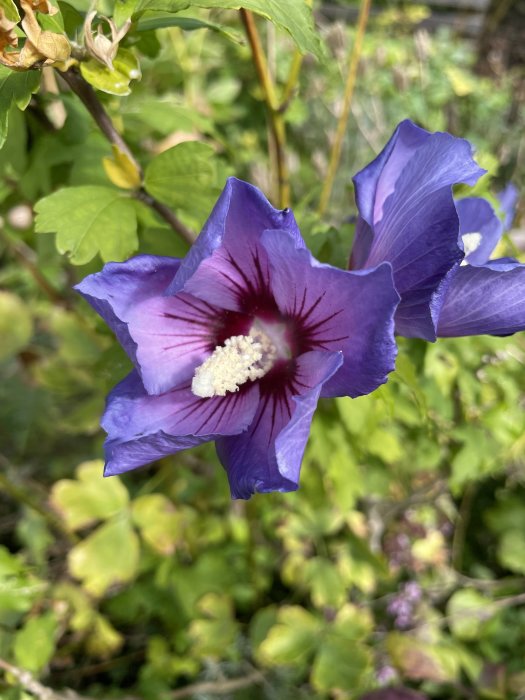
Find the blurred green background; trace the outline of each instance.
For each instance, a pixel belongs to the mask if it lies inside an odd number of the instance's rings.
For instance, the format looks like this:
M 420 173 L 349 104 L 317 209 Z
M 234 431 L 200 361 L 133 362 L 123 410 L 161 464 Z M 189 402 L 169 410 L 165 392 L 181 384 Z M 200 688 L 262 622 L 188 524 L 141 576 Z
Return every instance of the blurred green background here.
M 367 398 L 322 401 L 313 424 L 298 493 L 257 495 L 248 502 L 230 501 L 227 479 L 210 445 L 180 454 L 121 478 L 102 479 L 102 432 L 98 425 L 106 394 L 129 370 L 129 362 L 104 324 L 72 290 L 73 283 L 102 266 L 97 240 L 89 253 L 62 255 L 77 244 L 35 231 L 33 205 L 59 187 L 111 187 L 110 147 L 82 105 L 55 73 L 48 75 L 24 112 L 12 106 L 6 143 L 0 153 L 0 695 L 4 700 L 108 698 L 163 700 L 183 697 L 253 699 L 361 698 L 366 692 L 391 685 L 415 689 L 434 700 L 515 700 L 525 697 L 525 339 L 483 337 L 426 343 L 401 339 L 397 370 L 386 385 Z M 398 122 L 408 117 L 430 130 L 445 130 L 471 140 L 487 173 L 474 191 L 490 198 L 509 181 L 524 189 L 525 78 L 515 36 L 520 27 L 512 2 L 494 25 L 495 7 L 460 9 L 453 4 L 374 3 L 366 34 L 348 128 L 330 207 L 322 220 L 315 214 L 340 107 L 349 51 L 355 38 L 356 5 L 341 2 L 314 7 L 325 54 L 323 61 L 306 54 L 285 110 L 292 205 L 303 233 L 318 259 L 345 267 L 351 242 L 354 205 L 351 177 L 380 151 Z M 123 44 L 139 61 L 142 75 L 126 97 L 98 94 L 143 167 L 165 150 L 191 140 L 200 142 L 191 162 L 198 165 L 198 186 L 181 171 L 165 198 L 185 224 L 198 232 L 230 173 L 256 184 L 277 204 L 262 95 L 237 12 L 192 10 L 185 15 L 215 24 L 215 29 L 131 31 Z M 188 246 L 144 205 L 133 203 L 136 231 L 125 231 L 105 259 L 139 252 L 183 256 Z M 260 17 L 257 22 L 276 82 L 285 86 L 296 56 L 291 37 Z M 501 254 L 521 255 L 524 240 L 522 208 L 515 221 L 516 231 L 501 244 Z M 85 3 L 61 4 L 75 34 Z M 68 232 L 68 210 L 57 219 L 57 231 Z M 384 700 L 409 700 L 416 695 L 384 695 Z

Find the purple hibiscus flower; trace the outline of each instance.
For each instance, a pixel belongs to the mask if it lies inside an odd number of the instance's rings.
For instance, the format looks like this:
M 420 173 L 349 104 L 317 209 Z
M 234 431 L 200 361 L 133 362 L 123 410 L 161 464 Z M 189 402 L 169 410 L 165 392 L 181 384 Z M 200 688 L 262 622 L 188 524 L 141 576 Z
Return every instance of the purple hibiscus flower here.
M 489 259 L 504 231 L 512 222 L 517 195 L 515 188 L 510 184 L 499 196 L 504 215 L 503 223 L 487 200 L 475 197 L 466 198 L 456 202 L 460 225 L 460 237 L 465 256 L 462 262 L 444 282 L 444 301 L 438 317 L 437 332 L 438 336 L 465 336 L 477 334 L 508 335 L 525 329 L 525 265 L 512 258 Z
M 215 440 L 219 457 L 227 471 L 233 497 L 248 498 L 253 492 L 288 491 L 297 489 L 301 461 L 318 397 L 356 396 L 369 393 L 386 381 L 387 374 L 393 369 L 396 350 L 393 335 L 393 318 L 399 299 L 394 287 L 389 263 L 353 273 L 316 262 L 306 248 L 290 210 L 276 211 L 255 187 L 231 177 L 198 239 L 183 260 L 142 255 L 123 263 L 108 263 L 101 272 L 86 277 L 76 288 L 112 328 L 136 367 L 109 395 L 102 424 L 107 433 L 105 475 L 118 474 L 206 441 Z
M 452 185 L 459 183 L 473 184 L 484 171 L 473 160 L 471 147 L 468 142 L 445 133 L 430 133 L 405 120 L 396 129 L 389 142 L 379 156 L 355 176 L 354 183 L 359 214 L 356 227 L 356 235 L 350 260 L 350 269 L 364 269 L 388 261 L 392 265 L 395 285 L 401 299 L 395 318 L 396 331 L 401 335 L 435 341 L 437 322 L 445 291 L 444 281 L 462 259 L 464 254 L 458 244 L 459 222 L 452 194 Z

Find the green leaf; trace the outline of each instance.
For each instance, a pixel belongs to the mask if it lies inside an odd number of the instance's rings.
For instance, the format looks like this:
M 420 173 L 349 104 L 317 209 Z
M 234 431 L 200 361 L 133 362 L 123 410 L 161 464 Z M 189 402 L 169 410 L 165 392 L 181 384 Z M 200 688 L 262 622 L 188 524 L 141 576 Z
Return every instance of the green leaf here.
M 39 24 L 44 30 L 53 32 L 59 34 L 64 34 L 64 21 L 60 10 L 57 5 L 55 8 L 59 10 L 53 14 L 48 14 L 40 13 L 39 18 Z
M 374 620 L 369 610 L 348 603 L 340 608 L 334 621 L 331 631 L 348 640 L 362 640 L 372 633 L 374 628 Z
M 31 70 L 20 72 L 14 71 L 4 66 L 0 65 L 0 148 L 4 145 L 7 134 L 8 126 L 8 114 L 11 107 L 14 103 L 19 109 L 23 110 L 27 107 L 32 95 L 39 88 L 41 73 L 37 70 Z
M 459 494 L 468 482 L 474 481 L 498 466 L 495 446 L 490 436 L 484 429 L 473 425 L 456 429 L 453 434 L 454 438 L 463 440 L 463 445 L 454 457 L 451 464 L 452 468 L 449 483 L 453 494 Z
M 140 2 L 140 0 L 115 0 L 113 11 L 113 20 L 119 29 L 127 20 L 131 18 Z
M 139 559 L 139 545 L 138 538 L 131 526 L 127 517 L 117 516 L 100 527 L 86 539 L 74 547 L 70 552 L 68 558 L 68 565 L 71 574 L 82 581 L 87 592 L 96 596 L 102 596 L 110 586 L 120 583 L 126 583 L 134 578 L 137 570 Z
M 379 429 L 376 429 L 367 439 L 367 448 L 369 453 L 378 457 L 387 464 L 392 464 L 404 457 L 404 451 L 397 437 L 393 432 Z
M 13 556 L 5 547 L 0 546 L 0 625 L 16 621 L 20 613 L 25 612 L 30 609 L 35 599 L 47 585 L 31 576 L 18 557 Z
M 31 338 L 33 330 L 32 318 L 29 310 L 22 300 L 16 295 L 10 292 L 4 291 L 0 291 L 0 337 L 2 341 L 0 344 L 0 363 L 14 356 L 28 344 Z
M 161 554 L 168 555 L 173 553 L 183 528 L 184 514 L 176 512 L 170 500 L 161 494 L 148 494 L 134 500 L 132 506 L 132 517 L 145 541 L 154 549 Z
M 426 398 L 421 386 L 421 381 L 416 368 L 408 353 L 399 353 L 396 359 L 396 371 L 392 374 L 392 379 L 401 382 L 407 386 L 416 402 L 423 416 L 427 414 Z
M 315 606 L 319 608 L 329 607 L 340 608 L 344 602 L 347 594 L 345 584 L 342 578 L 334 564 L 326 559 L 319 557 L 315 557 L 308 561 L 305 567 L 305 579 L 309 585 L 312 599 Z
M 118 632 L 104 616 L 97 614 L 94 619 L 92 628 L 89 636 L 86 641 L 86 649 L 89 653 L 102 658 L 110 656 L 116 652 L 121 647 L 124 640 L 123 635 Z
M 58 5 L 60 9 L 65 29 L 65 33 L 70 36 L 74 35 L 77 29 L 78 29 L 82 26 L 84 19 L 80 12 L 68 2 L 63 2 L 59 0 Z
M 46 322 L 55 335 L 58 342 L 57 355 L 60 359 L 62 366 L 67 365 L 74 367 L 79 365 L 90 366 L 99 360 L 103 348 L 108 347 L 108 342 L 86 325 L 83 318 L 79 317 L 76 313 L 59 308 L 54 308 L 51 313 L 45 312 Z M 100 468 L 98 474 L 100 478 Z
M 337 397 L 335 401 L 339 415 L 343 423 L 352 435 L 362 435 L 363 432 L 367 432 L 377 424 L 377 414 L 373 403 L 370 397 L 360 397 L 358 400 L 347 397 Z
M 161 135 L 167 136 L 175 131 L 191 133 L 197 130 L 202 133 L 213 133 L 214 127 L 213 120 L 196 111 L 195 107 L 188 104 L 182 104 L 172 96 L 164 96 L 160 99 L 156 96 L 141 94 L 140 96 L 132 95 L 122 107 L 126 126 L 130 133 L 134 131 L 141 133 L 151 130 Z
M 372 651 L 361 643 L 349 640 L 335 635 L 329 634 L 324 640 L 315 659 L 312 670 L 311 681 L 314 687 L 320 691 L 334 693 L 338 690 L 357 691 L 361 689 L 372 667 Z
M 193 620 L 189 628 L 189 636 L 193 643 L 193 653 L 201 657 L 210 657 L 218 659 L 224 656 L 226 650 L 234 648 L 235 642 L 239 628 L 238 624 L 234 618 L 233 606 L 230 599 L 226 596 L 213 593 L 209 593 L 198 602 L 198 609 L 202 619 Z
M 143 32 L 170 27 L 177 27 L 185 31 L 192 31 L 202 29 L 208 29 L 219 33 L 235 43 L 240 44 L 244 42 L 243 36 L 226 26 L 201 19 L 186 17 L 179 17 L 173 14 L 169 14 L 145 13 L 136 24 L 135 29 L 139 32 Z
M 20 16 L 17 8 L 15 3 L 11 0 L 0 0 L 0 10 L 8 21 L 18 23 L 20 20 Z
M 485 596 L 473 589 L 457 590 L 451 597 L 447 605 L 447 617 L 449 620 L 449 626 L 454 635 L 458 638 L 464 640 L 475 640 L 479 639 L 480 632 L 484 622 L 492 617 L 494 613 L 490 608 L 491 601 Z
M 504 533 L 501 538 L 498 549 L 498 557 L 502 565 L 510 570 L 519 574 L 525 575 L 525 542 L 522 531 L 517 529 L 513 529 Z
M 17 664 L 23 668 L 31 672 L 37 672 L 44 668 L 50 661 L 55 651 L 55 639 L 57 631 L 57 622 L 53 613 L 49 612 L 37 617 L 32 617 L 16 635 L 14 645 L 14 653 Z
M 304 53 L 309 52 L 321 58 L 323 54 L 321 42 L 315 30 L 311 8 L 305 0 L 262 0 L 142 0 L 138 8 L 139 12 L 145 10 L 157 10 L 171 12 L 177 12 L 192 7 L 199 7 L 209 9 L 229 9 L 238 10 L 242 8 L 260 15 L 288 32 L 300 50 Z
M 112 95 L 123 96 L 129 95 L 131 92 L 130 84 L 131 80 L 139 80 L 142 76 L 139 62 L 134 53 L 130 49 L 119 48 L 117 56 L 113 60 L 114 69 L 112 70 L 105 65 L 94 59 L 81 62 L 80 67 L 82 77 L 95 88 Z
M 301 606 L 284 606 L 279 610 L 276 623 L 270 630 L 266 638 L 259 647 L 259 656 L 264 663 L 271 665 L 304 665 L 318 646 L 320 632 L 322 628 L 322 622 Z
M 320 40 L 315 30 L 311 8 L 305 0 L 263 0 L 195 0 L 192 4 L 205 8 L 246 9 L 262 16 L 288 32 L 300 50 L 304 53 L 309 52 L 321 58 L 323 54 Z
M 179 208 L 192 213 L 199 211 L 209 211 L 212 203 L 219 192 L 216 181 L 216 173 L 213 160 L 214 150 L 211 146 L 197 141 L 191 141 L 182 143 L 159 154 L 146 168 L 144 182 L 146 190 L 157 199 L 175 208 Z
M 128 493 L 117 476 L 107 480 L 103 478 L 103 461 L 96 460 L 81 464 L 76 471 L 77 480 L 60 480 L 55 483 L 51 492 L 51 502 L 55 509 L 59 511 L 69 529 L 76 530 L 87 526 L 99 520 L 105 520 L 121 512 L 128 505 Z
M 96 186 L 82 186 L 71 188 L 64 188 L 40 200 L 35 206 L 36 216 L 35 227 L 37 232 L 57 232 L 56 244 L 58 251 L 63 254 L 67 253 L 74 264 L 86 264 L 99 252 L 104 261 L 122 261 L 131 255 L 138 247 L 135 209 L 132 201 L 121 194 L 118 190 Z

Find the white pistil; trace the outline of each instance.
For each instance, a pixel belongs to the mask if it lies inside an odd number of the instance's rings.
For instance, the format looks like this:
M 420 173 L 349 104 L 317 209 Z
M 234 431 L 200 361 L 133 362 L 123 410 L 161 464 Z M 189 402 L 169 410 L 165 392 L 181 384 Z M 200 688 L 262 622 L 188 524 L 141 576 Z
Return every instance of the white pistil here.
M 481 244 L 482 238 L 481 234 L 477 232 L 470 232 L 462 235 L 462 239 L 465 257 L 466 258 L 471 254 L 476 251 Z M 465 258 L 461 263 L 462 266 L 469 264 Z
M 204 398 L 216 396 L 224 396 L 229 392 L 235 392 L 247 381 L 261 378 L 270 370 L 277 356 L 276 348 L 268 336 L 264 332 L 251 328 L 249 335 L 232 336 L 225 341 L 224 345 L 216 347 L 212 354 L 196 369 L 192 382 L 191 389 L 194 395 Z

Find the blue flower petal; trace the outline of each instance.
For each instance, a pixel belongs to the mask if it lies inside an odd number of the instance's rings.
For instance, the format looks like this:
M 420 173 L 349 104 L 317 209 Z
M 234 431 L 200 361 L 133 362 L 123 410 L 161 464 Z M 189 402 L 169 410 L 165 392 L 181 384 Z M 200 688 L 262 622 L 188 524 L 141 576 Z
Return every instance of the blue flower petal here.
M 226 185 L 203 229 L 182 263 L 179 271 L 168 290 L 167 294 L 175 294 L 182 289 L 195 272 L 203 260 L 209 257 L 222 244 L 228 244 L 230 248 L 240 250 L 259 238 L 265 229 L 283 229 L 289 231 L 301 246 L 305 246 L 291 209 L 279 210 L 273 207 L 259 189 L 243 181 L 230 177 L 227 181 Z
M 438 322 L 438 335 L 442 337 L 452 337 L 482 334 L 501 335 L 508 335 L 525 329 L 525 265 L 511 259 L 498 259 L 481 266 L 468 265 L 460 267 L 448 287 Z
M 325 350 L 343 353 L 344 363 L 340 370 L 323 386 L 322 397 L 347 396 L 355 397 L 369 393 L 387 381 L 387 374 L 393 370 L 396 352 L 393 317 L 400 298 L 393 286 L 391 267 L 386 263 L 374 269 L 359 271 L 346 271 L 320 263 L 305 249 L 297 248 L 291 236 L 283 232 L 268 231 L 263 234 L 263 244 L 268 253 L 271 291 L 283 316 L 295 319 L 297 340 L 309 350 Z
M 473 161 L 471 146 L 467 141 L 442 133 L 429 134 L 409 121 L 401 123 L 382 153 L 368 166 L 355 177 L 356 199 L 362 221 L 358 222 L 356 237 L 350 263 L 350 268 L 374 267 L 383 262 L 390 262 L 393 269 L 395 286 L 402 298 L 396 316 L 396 331 L 404 336 L 436 340 L 434 310 L 442 302 L 434 298 L 444 277 L 463 256 L 458 244 L 459 223 L 452 196 L 451 186 L 460 182 L 473 184 L 484 171 Z
M 106 458 L 105 476 L 126 472 L 166 456 L 224 435 L 233 435 L 246 429 L 251 423 L 259 402 L 259 390 L 257 384 L 250 384 L 237 393 L 231 393 L 224 397 L 201 399 L 195 396 L 188 385 L 159 396 L 151 396 L 146 393 L 138 374 L 134 371 L 114 388 L 108 397 L 106 409 L 102 421 L 102 426 L 108 434 L 105 444 Z
M 135 306 L 153 297 L 162 295 L 173 280 L 180 265 L 180 259 L 148 255 L 139 255 L 123 263 L 107 263 L 100 272 L 88 276 L 78 284 L 75 288 L 105 321 L 113 331 L 131 359 L 136 362 L 136 344 L 130 337 L 127 321 Z
M 333 352 L 311 351 L 297 358 L 294 380 L 301 385 L 301 395 L 293 394 L 291 390 L 284 387 L 282 391 L 263 393 L 257 412 L 248 430 L 237 436 L 221 438 L 216 443 L 218 455 L 227 472 L 233 498 L 249 498 L 254 492 L 292 491 L 297 489 L 301 462 L 308 437 L 312 417 L 323 385 L 339 368 L 343 361 L 342 354 Z
M 503 224 L 488 201 L 482 198 L 472 197 L 456 201 L 456 209 L 459 217 L 460 229 L 460 237 L 475 235 L 479 235 L 479 242 L 473 251 L 469 253 L 468 244 L 465 250 L 465 259 L 469 264 L 480 265 L 486 263 L 501 237 L 503 232 Z M 461 245 L 466 244 L 463 239 Z
M 504 214 L 504 220 L 503 222 L 504 232 L 510 229 L 514 220 L 516 211 L 516 207 L 519 195 L 518 190 L 513 183 L 509 183 L 497 196 L 502 210 Z

